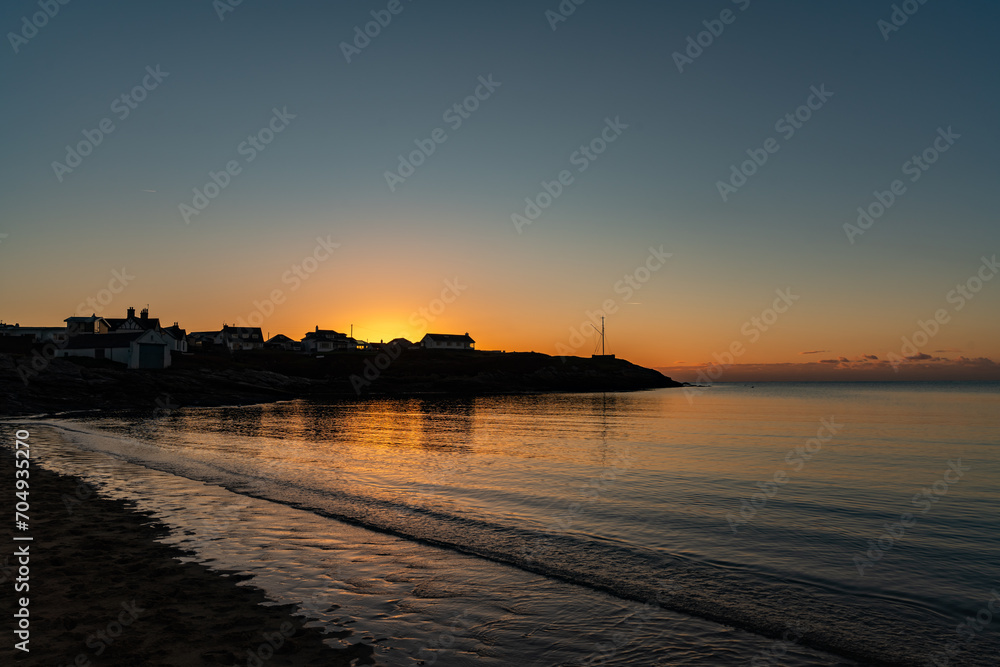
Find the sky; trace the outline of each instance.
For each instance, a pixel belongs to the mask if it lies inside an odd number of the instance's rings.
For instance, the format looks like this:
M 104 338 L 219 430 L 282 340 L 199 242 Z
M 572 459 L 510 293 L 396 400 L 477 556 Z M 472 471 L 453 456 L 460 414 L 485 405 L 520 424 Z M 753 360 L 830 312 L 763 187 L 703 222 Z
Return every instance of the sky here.
M 373 341 L 435 333 L 470 333 L 479 348 L 590 355 L 604 315 L 607 352 L 690 380 L 709 365 L 715 379 L 1000 378 L 1000 289 L 996 208 L 1000 45 L 993 34 L 1000 8 L 992 2 L 648 2 L 288 1 L 55 2 L 13 0 L 2 4 L 0 167 L 0 319 L 25 325 L 52 326 L 77 313 L 121 317 L 130 305 L 194 332 L 242 323 L 298 338 L 318 326 Z

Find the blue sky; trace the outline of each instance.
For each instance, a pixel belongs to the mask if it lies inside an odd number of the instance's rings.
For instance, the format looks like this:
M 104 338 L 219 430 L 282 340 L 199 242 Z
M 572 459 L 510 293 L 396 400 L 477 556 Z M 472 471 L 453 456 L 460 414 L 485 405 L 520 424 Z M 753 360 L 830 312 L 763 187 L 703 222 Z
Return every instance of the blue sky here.
M 109 315 L 146 302 L 162 317 L 199 330 L 240 318 L 281 283 L 282 270 L 310 253 L 318 236 L 332 234 L 340 253 L 271 317 L 266 328 L 298 336 L 315 323 L 342 330 L 356 322 L 373 338 L 390 338 L 455 275 L 470 287 L 434 324 L 442 329 L 478 331 L 486 348 L 553 350 L 654 248 L 662 244 L 673 257 L 612 320 L 621 355 L 652 365 L 704 361 L 735 338 L 743 320 L 767 306 L 775 289 L 791 285 L 805 296 L 746 360 L 783 362 L 803 350 L 830 348 L 847 357 L 886 352 L 999 245 L 992 189 L 996 180 L 998 46 L 992 33 L 1000 8 L 990 2 L 927 2 L 885 39 L 877 21 L 891 19 L 892 2 L 585 2 L 553 30 L 545 11 L 558 11 L 559 2 L 409 2 L 348 64 L 340 46 L 389 2 L 264 2 L 246 0 L 221 17 L 211 2 L 68 3 L 15 52 L 10 37 L 40 5 L 16 0 L 0 8 L 0 25 L 8 35 L 0 60 L 3 130 L 0 316 L 7 321 L 59 322 L 121 266 L 135 267 L 138 279 L 108 306 Z M 991 285 L 932 344 L 970 356 L 1000 357 L 997 339 L 999 289 Z M 961 136 L 853 245 L 842 227 L 901 175 L 902 164 L 931 145 L 941 127 Z M 405 182 L 390 192 L 384 174 L 439 127 L 448 137 Z M 566 168 L 574 180 L 539 218 L 518 233 L 510 219 Z M 725 202 L 716 184 L 772 136 L 780 148 Z M 178 208 L 232 159 L 242 169 L 188 225 Z M 51 167 L 105 117 L 116 127 L 60 182 Z M 570 162 L 573 152 L 598 137 L 608 117 L 629 126 L 583 173 Z M 267 126 L 276 107 L 295 116 L 251 163 L 237 150 L 243 141 Z M 782 137 L 774 122 L 805 104 L 814 85 L 833 93 L 791 137 Z M 122 120 L 110 105 L 157 66 L 169 74 Z M 500 84 L 456 130 L 442 115 L 490 76 Z M 731 22 L 679 73 L 674 57 L 725 11 Z

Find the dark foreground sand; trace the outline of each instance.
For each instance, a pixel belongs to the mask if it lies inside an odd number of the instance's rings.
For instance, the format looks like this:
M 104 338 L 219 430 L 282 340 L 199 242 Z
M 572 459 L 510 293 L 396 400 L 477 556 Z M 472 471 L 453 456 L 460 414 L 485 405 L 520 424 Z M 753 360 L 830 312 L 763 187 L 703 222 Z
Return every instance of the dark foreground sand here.
M 358 643 L 346 649 L 333 649 L 322 643 L 323 635 L 317 628 L 303 628 L 305 619 L 292 615 L 292 606 L 260 606 L 267 599 L 260 590 L 237 585 L 238 577 L 214 572 L 199 564 L 178 562 L 182 550 L 153 541 L 167 530 L 119 501 L 93 496 L 67 509 L 62 494 L 73 497 L 79 481 L 30 466 L 30 530 L 26 533 L 14 529 L 14 464 L 8 448 L 0 451 L 0 496 L 4 513 L 0 553 L 0 614 L 0 665 L 152 666 L 225 665 L 351 665 L 374 664 L 372 647 Z M 30 629 L 29 654 L 16 649 L 15 617 L 20 597 L 29 597 Z M 29 547 L 29 592 L 15 592 L 19 564 L 14 552 L 26 543 Z M 33 542 L 14 542 L 12 535 L 32 535 Z

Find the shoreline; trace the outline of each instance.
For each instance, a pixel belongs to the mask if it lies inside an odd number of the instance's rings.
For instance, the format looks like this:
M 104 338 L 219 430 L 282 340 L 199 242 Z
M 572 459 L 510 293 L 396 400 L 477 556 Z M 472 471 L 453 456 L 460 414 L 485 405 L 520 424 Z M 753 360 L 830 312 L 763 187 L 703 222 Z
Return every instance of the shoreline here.
M 402 355 L 383 370 L 375 369 L 371 355 L 347 354 L 315 358 L 285 353 L 252 352 L 233 355 L 191 355 L 179 357 L 171 368 L 159 370 L 125 369 L 107 362 L 82 359 L 50 359 L 33 374 L 23 379 L 25 358 L 0 352 L 0 416 L 46 415 L 79 410 L 138 410 L 162 414 L 177 408 L 235 406 L 301 399 L 328 400 L 433 396 L 472 396 L 550 393 L 557 392 L 610 392 L 686 386 L 655 370 L 637 366 L 623 359 L 560 358 L 538 353 L 420 352 Z
M 85 493 L 77 503 L 80 480 L 30 466 L 30 542 L 13 542 L 13 525 L 4 530 L 8 546 L 0 563 L 0 580 L 13 594 L 3 599 L 5 638 L 0 650 L 2 664 L 102 665 L 145 666 L 191 664 L 246 665 L 345 665 L 374 664 L 372 646 L 359 642 L 341 650 L 324 644 L 324 631 L 308 625 L 308 618 L 293 615 L 295 605 L 261 605 L 269 601 L 262 590 L 237 583 L 245 579 L 233 572 L 211 570 L 203 564 L 178 560 L 190 554 L 155 540 L 169 533 L 166 527 L 123 502 Z M 15 648 L 14 617 L 21 595 L 29 599 L 30 636 L 27 653 Z M 12 581 L 18 574 L 14 551 L 26 545 L 29 551 L 29 590 L 14 595 Z M 0 490 L 13 498 L 15 469 L 9 448 L 0 449 Z M 350 636 L 349 627 L 335 636 Z

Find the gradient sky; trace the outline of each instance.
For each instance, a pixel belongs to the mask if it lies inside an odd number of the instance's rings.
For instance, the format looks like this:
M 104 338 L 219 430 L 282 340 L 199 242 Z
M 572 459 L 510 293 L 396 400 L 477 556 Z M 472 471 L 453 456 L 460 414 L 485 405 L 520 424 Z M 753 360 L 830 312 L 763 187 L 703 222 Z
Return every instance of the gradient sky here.
M 402 9 L 348 64 L 341 46 L 390 2 L 277 2 L 246 0 L 222 16 L 209 1 L 68 3 L 27 41 L 15 38 L 39 4 L 15 0 L 0 7 L 2 110 L 0 188 L 0 318 L 25 325 L 56 325 L 108 286 L 116 269 L 134 277 L 96 312 L 110 317 L 149 304 L 153 315 L 196 331 L 254 318 L 266 333 L 299 337 L 318 324 L 371 340 L 468 330 L 480 348 L 592 354 L 596 340 L 585 321 L 610 298 L 616 306 L 607 321 L 609 351 L 643 365 L 686 368 L 717 360 L 736 342 L 744 346 L 733 362 L 763 365 L 816 363 L 845 368 L 868 355 L 968 366 L 970 359 L 1000 359 L 1000 279 L 988 282 L 960 309 L 947 296 L 1000 249 L 996 203 L 1000 48 L 994 34 L 1000 7 L 992 2 L 927 2 L 885 39 L 877 23 L 894 13 L 889 2 L 585 2 L 553 30 L 545 11 L 558 11 L 559 2 L 400 1 Z M 771 136 L 780 148 L 724 202 L 716 184 Z M 850 243 L 844 228 L 897 178 L 907 187 L 883 216 Z M 511 218 L 565 169 L 574 179 L 534 223 L 517 230 Z M 448 138 L 392 192 L 384 175 L 439 127 Z M 178 209 L 233 159 L 242 171 L 187 224 Z M 106 117 L 115 127 L 61 182 L 52 167 Z M 913 183 L 902 166 L 949 128 L 960 137 Z M 584 172 L 570 156 L 599 135 L 610 117 L 628 126 Z M 733 21 L 680 72 L 673 57 L 725 10 Z M 269 124 L 276 107 L 295 116 L 250 163 L 238 147 Z M 806 102 L 813 86 L 834 93 L 788 138 L 774 123 Z M 454 130 L 442 115 L 490 77 L 500 85 Z M 123 120 L 111 105 L 157 67 L 168 74 Z M 672 256 L 631 295 L 614 287 L 660 247 Z M 287 273 L 313 254 L 318 237 L 340 245 L 302 281 Z M 779 288 L 800 297 L 764 331 L 751 321 L 772 306 Z M 909 354 L 903 342 L 940 308 L 949 320 Z M 272 313 L 265 303 L 277 289 L 282 299 Z M 446 290 L 451 304 L 434 304 Z

